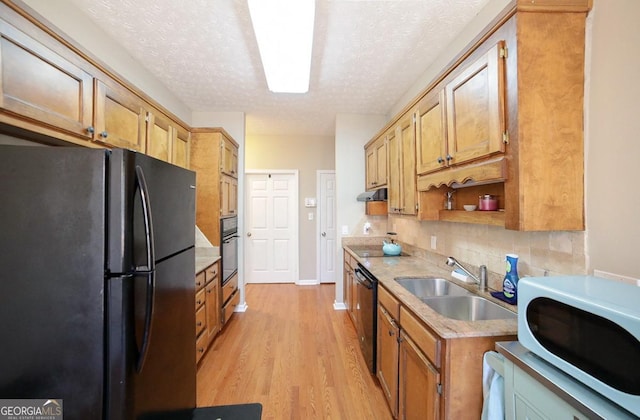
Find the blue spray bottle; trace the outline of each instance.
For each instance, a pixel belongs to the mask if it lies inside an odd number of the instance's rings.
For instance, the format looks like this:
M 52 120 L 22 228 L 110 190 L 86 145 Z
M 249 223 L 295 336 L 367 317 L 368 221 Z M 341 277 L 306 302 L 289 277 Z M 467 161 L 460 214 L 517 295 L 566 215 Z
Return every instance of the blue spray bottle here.
M 517 284 L 519 279 L 517 269 L 518 255 L 514 254 L 506 254 L 506 274 L 503 281 L 503 294 L 506 301 L 511 304 L 517 304 Z

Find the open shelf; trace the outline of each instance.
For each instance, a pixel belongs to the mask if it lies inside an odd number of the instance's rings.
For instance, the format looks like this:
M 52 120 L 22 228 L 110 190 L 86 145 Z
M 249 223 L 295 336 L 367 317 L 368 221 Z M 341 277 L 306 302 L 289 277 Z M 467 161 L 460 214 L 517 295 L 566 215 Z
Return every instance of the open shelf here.
M 504 211 L 485 211 L 445 210 L 439 210 L 439 220 L 443 221 L 482 224 L 498 226 L 504 226 L 505 222 L 505 215 Z

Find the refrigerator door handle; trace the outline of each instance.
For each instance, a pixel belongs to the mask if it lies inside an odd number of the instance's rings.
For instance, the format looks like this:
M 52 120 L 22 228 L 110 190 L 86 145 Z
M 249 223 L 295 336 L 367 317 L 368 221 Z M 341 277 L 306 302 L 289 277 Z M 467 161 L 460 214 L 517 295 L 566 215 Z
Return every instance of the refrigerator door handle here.
M 153 232 L 154 231 L 152 218 L 147 184 L 145 179 L 144 172 L 140 166 L 136 166 L 136 182 L 140 191 L 142 208 L 143 212 L 144 220 L 145 234 L 147 267 L 136 267 L 136 272 L 153 271 L 155 268 L 155 254 Z
M 147 278 L 145 313 L 144 329 L 141 346 L 136 363 L 136 369 L 138 373 L 142 371 L 148 351 L 152 328 L 152 323 L 155 295 L 155 271 L 152 271 L 146 274 Z
M 136 365 L 138 373 L 142 370 L 147 354 L 150 342 L 155 295 L 155 254 L 153 232 L 153 225 L 147 184 L 145 179 L 144 172 L 140 166 L 136 166 L 136 182 L 140 191 L 144 222 L 146 247 L 146 251 L 147 267 L 136 267 L 136 273 L 146 275 L 147 281 L 145 305 L 145 315 L 144 328 L 141 346 Z

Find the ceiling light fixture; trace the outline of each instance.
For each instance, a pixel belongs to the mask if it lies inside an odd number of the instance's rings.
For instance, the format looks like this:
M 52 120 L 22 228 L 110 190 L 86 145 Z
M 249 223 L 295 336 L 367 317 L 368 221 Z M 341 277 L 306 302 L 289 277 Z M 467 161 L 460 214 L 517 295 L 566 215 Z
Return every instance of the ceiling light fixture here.
M 315 0 L 248 0 L 250 14 L 260 53 L 269 90 L 273 92 L 296 93 L 306 93 L 309 89 L 310 70 L 315 10 Z

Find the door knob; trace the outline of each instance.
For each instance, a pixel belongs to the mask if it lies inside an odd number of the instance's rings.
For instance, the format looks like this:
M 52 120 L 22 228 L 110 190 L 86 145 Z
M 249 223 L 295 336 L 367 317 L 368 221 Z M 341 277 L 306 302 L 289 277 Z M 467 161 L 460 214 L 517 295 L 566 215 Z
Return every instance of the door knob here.
M 322 232 L 321 236 L 324 237 L 326 237 L 326 232 Z
M 248 232 L 247 235 L 249 237 L 251 237 L 252 233 L 251 235 L 251 232 Z

